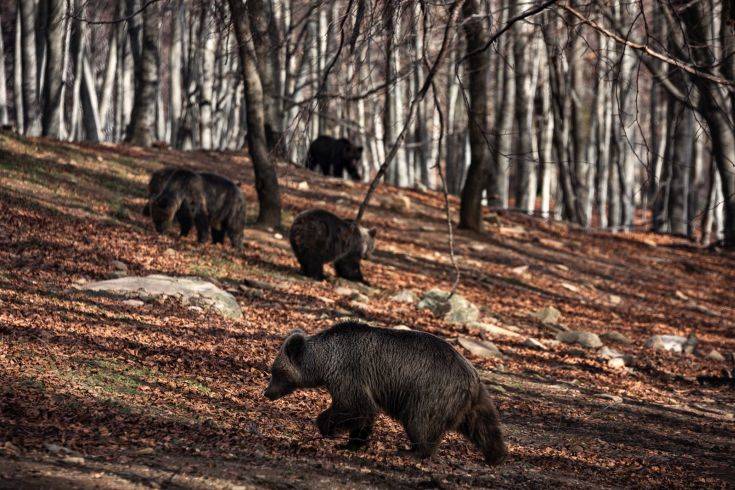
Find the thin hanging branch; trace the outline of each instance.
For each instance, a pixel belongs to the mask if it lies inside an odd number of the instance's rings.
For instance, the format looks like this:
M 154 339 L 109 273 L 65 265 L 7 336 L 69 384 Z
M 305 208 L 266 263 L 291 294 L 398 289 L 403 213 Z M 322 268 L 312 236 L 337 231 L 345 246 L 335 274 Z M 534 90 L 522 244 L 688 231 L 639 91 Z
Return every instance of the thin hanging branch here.
M 424 98 L 441 63 L 447 51 L 451 30 L 456 22 L 462 0 L 456 0 L 451 6 L 449 18 L 447 21 L 440 50 L 435 60 L 428 73 L 425 81 L 422 87 L 413 98 L 409 107 L 408 113 L 401 131 L 391 147 L 390 151 L 381 165 L 376 175 L 371 182 L 370 186 L 359 208 L 355 221 L 359 223 L 363 216 L 369 202 L 379 183 L 397 152 L 413 119 L 417 105 Z
M 106 25 L 119 23 L 128 21 L 145 11 L 149 6 L 162 0 L 147 0 L 140 8 L 130 14 L 126 16 L 115 19 L 102 20 L 96 19 L 91 19 L 80 17 L 70 13 L 68 17 L 78 21 L 86 23 L 90 25 Z

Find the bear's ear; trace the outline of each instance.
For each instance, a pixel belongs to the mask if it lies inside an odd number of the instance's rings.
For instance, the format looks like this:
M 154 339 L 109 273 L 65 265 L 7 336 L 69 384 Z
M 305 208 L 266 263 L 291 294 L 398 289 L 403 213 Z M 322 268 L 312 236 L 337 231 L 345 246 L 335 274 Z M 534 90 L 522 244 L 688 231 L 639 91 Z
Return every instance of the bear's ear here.
M 299 365 L 303 356 L 303 352 L 306 339 L 304 332 L 300 330 L 295 330 L 289 335 L 284 344 L 284 351 L 286 355 L 295 365 Z
M 376 228 L 372 228 L 368 230 L 368 232 L 369 236 L 374 239 L 375 238 L 377 233 L 377 229 Z

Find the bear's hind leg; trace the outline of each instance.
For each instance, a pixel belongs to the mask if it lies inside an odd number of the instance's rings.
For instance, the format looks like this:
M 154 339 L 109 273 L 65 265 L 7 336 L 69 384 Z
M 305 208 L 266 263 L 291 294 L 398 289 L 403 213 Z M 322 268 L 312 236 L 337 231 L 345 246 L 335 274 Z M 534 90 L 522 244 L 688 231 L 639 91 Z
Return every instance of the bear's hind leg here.
M 408 453 L 413 456 L 423 459 L 431 457 L 436 450 L 442 439 L 445 431 L 444 426 L 436 426 L 436 421 L 426 421 L 422 422 L 416 421 L 412 421 L 405 425 L 405 429 L 411 444 Z
M 218 229 L 212 228 L 211 230 L 212 242 L 214 244 L 219 244 L 224 243 L 225 234 L 225 230 L 223 229 Z
M 196 214 L 194 218 L 195 224 L 197 231 L 197 239 L 200 244 L 206 243 L 207 239 L 210 235 L 210 226 L 209 219 L 206 214 L 200 211 Z

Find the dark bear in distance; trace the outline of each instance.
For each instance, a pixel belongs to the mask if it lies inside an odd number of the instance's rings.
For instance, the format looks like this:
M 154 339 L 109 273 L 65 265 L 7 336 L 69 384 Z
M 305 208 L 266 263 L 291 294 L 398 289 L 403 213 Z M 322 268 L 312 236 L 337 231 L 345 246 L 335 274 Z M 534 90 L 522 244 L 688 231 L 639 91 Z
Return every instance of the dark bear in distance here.
M 291 227 L 289 237 L 292 249 L 301 267 L 302 274 L 321 281 L 325 278 L 323 268 L 325 263 L 334 262 L 335 271 L 339 277 L 354 281 L 365 282 L 360 269 L 360 260 L 369 258 L 374 249 L 376 229 L 367 229 L 350 220 L 345 220 L 325 210 L 319 209 L 311 209 L 300 214 L 295 218 Z
M 155 197 L 159 195 L 167 180 L 173 173 L 180 169 L 175 167 L 166 167 L 152 173 L 148 185 L 148 200 L 144 206 L 143 211 L 143 215 L 147 217 L 150 216 L 150 208 L 151 202 Z M 180 236 L 187 237 L 193 225 L 193 216 L 185 202 L 182 202 L 182 205 L 176 213 L 175 217 L 180 227 Z
M 185 208 L 192 218 L 197 231 L 197 240 L 203 244 L 211 233 L 213 243 L 224 243 L 224 236 L 228 236 L 233 246 L 237 249 L 242 248 L 242 236 L 245 224 L 245 199 L 238 186 L 225 177 L 210 173 L 197 173 L 182 169 L 176 169 L 165 181 L 163 188 L 150 202 L 150 213 L 157 231 L 161 234 L 167 230 L 177 212 Z
M 428 333 L 378 328 L 358 322 L 341 322 L 315 335 L 308 336 L 301 331 L 291 333 L 282 346 L 271 368 L 271 377 L 264 394 L 268 399 L 275 400 L 303 388 L 325 387 L 332 397 L 332 405 L 317 417 L 316 424 L 323 437 L 335 437 L 339 432 L 349 431 L 348 449 L 359 449 L 366 446 L 377 414 L 381 410 L 402 424 L 411 443 L 411 451 L 420 458 L 431 457 L 447 431 L 458 431 L 470 440 L 483 454 L 486 462 L 491 465 L 501 464 L 507 454 L 499 423 L 499 415 L 491 398 L 472 365 L 445 341 Z
M 306 163 L 307 169 L 314 170 L 318 167 L 324 175 L 338 177 L 342 178 L 345 169 L 354 180 L 362 180 L 362 166 L 360 162 L 363 150 L 362 146 L 355 146 L 348 140 L 344 138 L 337 139 L 324 135 L 322 135 L 313 140 L 309 148 Z

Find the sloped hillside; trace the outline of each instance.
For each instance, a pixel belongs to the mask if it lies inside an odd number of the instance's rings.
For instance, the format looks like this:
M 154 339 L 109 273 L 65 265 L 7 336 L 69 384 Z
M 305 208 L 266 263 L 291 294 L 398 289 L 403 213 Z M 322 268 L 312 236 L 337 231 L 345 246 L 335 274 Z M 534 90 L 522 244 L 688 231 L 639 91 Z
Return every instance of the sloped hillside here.
M 371 287 L 336 281 L 312 282 L 299 275 L 284 230 L 247 229 L 244 251 L 157 235 L 142 214 L 148 173 L 171 164 L 217 172 L 243 183 L 251 221 L 257 212 L 251 165 L 242 155 L 63 143 L 1 135 L 0 147 L 0 487 L 215 487 L 327 488 L 365 486 L 390 487 L 594 487 L 619 486 L 720 487 L 735 486 L 735 389 L 700 385 L 695 377 L 734 368 L 726 358 L 735 348 L 735 255 L 699 249 L 683 241 L 644 233 L 618 234 L 589 232 L 512 213 L 489 216 L 486 234 L 457 232 L 456 243 L 461 279 L 459 293 L 480 308 L 481 324 L 450 324 L 415 304 L 391 299 L 396 292 L 409 289 L 419 296 L 433 288 L 450 289 L 453 278 L 440 193 L 380 187 L 365 220 L 379 229 L 377 253 L 363 268 Z M 485 466 L 478 452 L 458 435 L 448 436 L 432 460 L 419 462 L 396 454 L 407 442 L 400 426 L 382 416 L 367 452 L 351 453 L 320 437 L 312 421 L 329 402 L 322 391 L 301 392 L 272 403 L 262 397 L 270 364 L 285 334 L 296 327 L 314 333 L 347 315 L 388 327 L 403 325 L 454 341 L 460 337 L 494 342 L 504 357 L 478 357 L 456 345 L 480 369 L 500 408 L 510 450 L 509 462 L 497 469 Z M 122 275 L 202 276 L 234 294 L 244 313 L 243 320 L 228 320 L 208 310 L 183 305 L 174 298 L 140 303 L 87 294 L 77 288 L 85 282 Z M 286 226 L 300 211 L 318 205 L 344 216 L 353 216 L 367 186 L 322 177 L 289 165 L 279 165 Z M 697 335 L 696 353 L 683 355 L 645 346 L 652 334 Z M 598 334 L 625 366 L 604 359 L 606 352 L 555 340 L 564 329 Z M 529 336 L 547 348 L 532 348 Z

